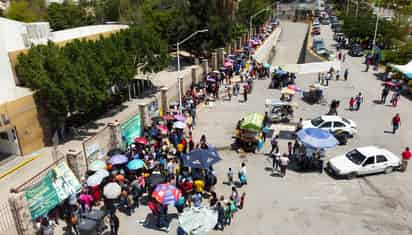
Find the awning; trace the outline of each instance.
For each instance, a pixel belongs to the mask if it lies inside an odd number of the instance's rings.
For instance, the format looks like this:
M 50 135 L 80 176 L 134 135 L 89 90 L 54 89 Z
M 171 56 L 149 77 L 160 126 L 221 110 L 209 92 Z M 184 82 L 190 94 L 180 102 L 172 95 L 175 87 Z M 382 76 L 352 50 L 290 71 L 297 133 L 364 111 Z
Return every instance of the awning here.
M 412 62 L 411 60 L 408 64 L 404 65 L 397 65 L 391 64 L 389 65 L 397 71 L 405 75 L 407 78 L 412 79 Z

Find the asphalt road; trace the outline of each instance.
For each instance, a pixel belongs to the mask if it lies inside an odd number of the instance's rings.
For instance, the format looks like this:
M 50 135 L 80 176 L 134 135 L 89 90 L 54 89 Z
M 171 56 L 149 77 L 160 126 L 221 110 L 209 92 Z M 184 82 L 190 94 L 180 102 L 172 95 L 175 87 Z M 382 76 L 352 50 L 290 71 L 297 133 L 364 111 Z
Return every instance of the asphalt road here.
M 348 180 L 336 180 L 325 174 L 313 173 L 304 173 L 288 170 L 286 178 L 280 178 L 270 172 L 271 163 L 264 154 L 269 148 L 268 142 L 263 152 L 255 154 L 239 154 L 229 149 L 237 120 L 250 112 L 264 112 L 264 102 L 266 98 L 280 98 L 279 90 L 268 89 L 269 80 L 254 82 L 253 93 L 245 104 L 240 97 L 235 97 L 230 101 L 218 101 L 214 107 L 204 109 L 198 113 L 199 122 L 193 134 L 198 138 L 205 133 L 209 143 L 219 148 L 223 160 L 214 166 L 220 180 L 217 186 L 218 195 L 229 196 L 230 187 L 224 184 L 226 171 L 230 166 L 237 172 L 242 162 L 246 162 L 248 169 L 248 185 L 238 190 L 247 193 L 245 208 L 236 214 L 231 226 L 227 227 L 223 233 L 214 231 L 209 234 L 257 235 L 262 234 L 312 234 L 316 235 L 345 234 L 412 234 L 412 200 L 409 194 L 412 189 L 410 182 L 411 170 L 405 173 L 395 172 L 389 175 L 376 175 Z M 398 108 L 375 104 L 373 101 L 380 95 L 381 85 L 372 72 L 361 72 L 365 68 L 361 63 L 362 59 L 348 57 L 343 66 L 350 69 L 349 81 L 332 81 L 326 92 L 327 100 L 337 99 L 341 100 L 340 115 L 354 120 L 358 125 L 360 134 L 349 140 L 348 145 L 338 147 L 327 152 L 328 157 L 335 156 L 355 147 L 369 145 L 377 145 L 388 149 L 398 154 L 409 144 L 412 137 L 409 126 L 412 121 L 412 105 L 410 100 L 402 97 Z M 278 46 L 274 65 L 292 63 L 296 63 L 306 30 L 306 25 L 301 23 L 282 22 L 283 31 Z M 148 235 L 165 233 L 156 229 L 144 227 L 137 222 L 144 219 L 149 212 L 147 208 L 140 208 L 131 218 L 121 215 L 120 234 L 124 235 L 129 234 L 143 233 Z M 294 117 L 312 118 L 327 112 L 328 106 L 305 104 L 298 95 L 295 100 L 300 106 Z M 348 99 L 360 91 L 365 95 L 365 101 L 359 112 L 351 112 L 346 110 Z M 402 115 L 402 127 L 396 135 L 384 133 L 390 129 L 391 117 L 398 112 Z M 297 84 L 304 89 L 317 80 L 317 74 L 298 76 Z M 322 34 L 328 45 L 333 45 L 332 35 L 328 28 L 322 26 Z M 177 222 L 175 218 L 171 223 L 171 230 L 169 234 L 175 234 Z M 286 152 L 287 140 L 280 140 L 281 151 Z M 174 208 L 169 211 L 174 214 Z

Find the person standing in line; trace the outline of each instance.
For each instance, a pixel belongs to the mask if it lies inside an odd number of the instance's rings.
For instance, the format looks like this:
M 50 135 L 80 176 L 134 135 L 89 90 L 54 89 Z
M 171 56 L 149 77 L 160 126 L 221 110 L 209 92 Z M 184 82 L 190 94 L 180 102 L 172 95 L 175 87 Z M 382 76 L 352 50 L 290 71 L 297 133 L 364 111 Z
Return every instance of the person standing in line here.
M 277 134 L 276 136 L 272 138 L 271 143 L 271 147 L 272 145 L 271 152 L 270 150 L 269 154 L 272 154 L 274 150 L 275 150 L 277 149 L 278 151 L 278 142 L 277 140 L 279 136 Z
M 248 85 L 246 83 L 243 87 L 243 90 L 244 94 L 243 92 L 244 98 L 244 102 L 247 102 L 248 89 Z
M 221 204 L 221 202 L 217 202 L 216 210 L 218 215 L 217 223 L 215 227 L 215 230 L 219 230 L 223 231 L 225 226 L 225 210 Z
M 358 111 L 359 111 L 361 103 L 363 103 L 363 99 L 364 100 L 361 92 L 359 92 L 355 99 L 356 106 L 355 110 Z
M 412 156 L 412 154 L 409 148 L 410 147 L 406 147 L 404 151 L 403 151 L 401 155 L 402 155 L 401 171 L 404 172 L 406 171 L 408 164 L 408 162 Z
M 399 128 L 401 124 L 401 121 L 399 113 L 397 113 L 392 119 L 392 124 L 393 130 L 392 132 L 394 135 Z
M 347 81 L 348 77 L 349 73 L 348 75 L 349 72 L 347 67 L 344 72 L 344 80 Z
M 289 159 L 286 154 L 283 154 L 280 158 L 280 167 L 281 171 L 280 176 L 283 177 L 286 175 L 286 171 L 289 161 Z
M 233 184 L 233 173 L 232 168 L 228 168 L 227 176 L 228 178 L 228 184 L 231 185 Z
M 389 93 L 389 87 L 387 86 L 385 86 L 382 91 L 381 98 L 381 103 L 384 104 L 386 103 L 386 99 Z
M 393 107 L 396 107 L 399 101 L 400 96 L 400 92 L 396 91 L 398 92 L 394 92 L 392 97 L 391 102 Z
M 118 233 L 119 227 L 119 223 L 120 225 L 119 219 L 116 215 L 115 213 L 111 213 L 110 216 L 110 235 L 117 235 Z
M 279 164 L 280 158 L 279 149 L 277 149 L 274 154 L 270 155 L 272 156 L 272 172 L 273 172 L 279 168 Z

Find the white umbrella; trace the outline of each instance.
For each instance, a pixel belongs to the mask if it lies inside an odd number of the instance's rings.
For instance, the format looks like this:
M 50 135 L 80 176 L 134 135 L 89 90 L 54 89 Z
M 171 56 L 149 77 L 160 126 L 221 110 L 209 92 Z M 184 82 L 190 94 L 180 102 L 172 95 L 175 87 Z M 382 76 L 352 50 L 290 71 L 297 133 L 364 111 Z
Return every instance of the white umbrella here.
M 102 181 L 104 177 L 101 177 L 103 176 L 96 174 L 94 174 L 89 177 L 88 177 L 87 181 L 87 185 L 91 187 L 99 185 Z
M 118 198 L 118 197 L 121 193 L 121 188 L 119 184 L 111 182 L 113 183 L 109 183 L 104 187 L 103 192 L 104 196 L 108 199 L 114 199 Z
M 107 170 L 101 169 L 99 170 L 94 173 L 94 175 L 99 175 L 103 177 L 101 178 L 105 178 L 109 176 L 109 172 Z
M 184 122 L 178 121 L 173 124 L 173 128 L 180 129 L 185 129 L 186 128 L 186 124 Z

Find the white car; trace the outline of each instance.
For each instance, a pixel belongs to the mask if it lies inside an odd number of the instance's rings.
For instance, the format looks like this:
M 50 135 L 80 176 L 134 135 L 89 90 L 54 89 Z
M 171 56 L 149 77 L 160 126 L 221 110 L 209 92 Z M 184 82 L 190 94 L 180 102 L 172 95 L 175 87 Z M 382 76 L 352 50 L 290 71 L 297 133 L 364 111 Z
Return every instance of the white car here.
M 311 120 L 304 120 L 302 123 L 303 128 L 319 128 L 333 132 L 339 130 L 346 134 L 348 138 L 349 137 L 355 135 L 357 132 L 357 126 L 355 122 L 351 120 L 338 116 L 334 115 L 323 115 L 318 117 Z
M 334 175 L 348 177 L 346 178 L 351 179 L 359 175 L 373 174 L 383 172 L 387 174 L 392 172 L 394 169 L 399 167 L 401 163 L 400 158 L 391 152 L 385 149 L 380 148 L 375 146 L 369 146 L 365 147 L 360 147 L 352 150 L 345 154 L 331 158 L 327 164 L 327 170 Z

